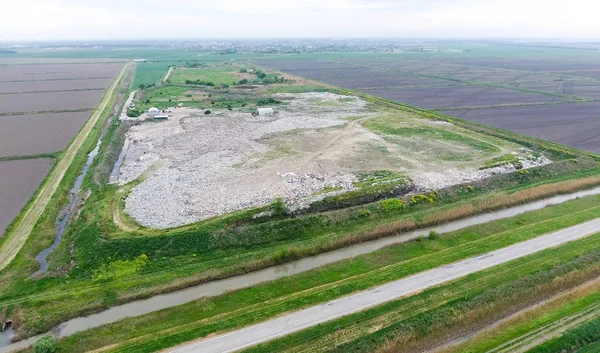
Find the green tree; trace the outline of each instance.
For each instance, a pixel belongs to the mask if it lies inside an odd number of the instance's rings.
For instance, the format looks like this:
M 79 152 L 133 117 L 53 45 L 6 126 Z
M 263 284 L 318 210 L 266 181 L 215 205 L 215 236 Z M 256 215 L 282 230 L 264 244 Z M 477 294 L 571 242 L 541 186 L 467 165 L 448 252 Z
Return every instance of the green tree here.
M 210 110 L 206 110 L 205 109 L 204 114 L 207 115 L 211 114 L 211 111 Z

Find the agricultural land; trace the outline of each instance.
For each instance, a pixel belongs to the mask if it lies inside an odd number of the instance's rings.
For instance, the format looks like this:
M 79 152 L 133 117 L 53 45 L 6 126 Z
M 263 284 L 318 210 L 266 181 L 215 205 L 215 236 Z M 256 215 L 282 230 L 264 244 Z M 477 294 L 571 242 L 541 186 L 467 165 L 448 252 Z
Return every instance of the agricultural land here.
M 0 200 L 10 200 L 0 217 L 6 231 L 0 243 L 0 352 L 33 351 L 36 342 L 51 341 L 57 352 L 222 352 L 218 345 L 242 342 L 231 351 L 258 352 L 439 352 L 594 352 L 600 341 L 600 226 L 600 143 L 595 133 L 600 86 L 597 57 L 591 50 L 521 46 L 443 43 L 431 51 L 409 45 L 402 51 L 331 52 L 275 53 L 242 43 L 238 51 L 143 49 L 48 51 L 24 49 L 0 65 L 0 139 Z M 313 311 L 327 319 L 302 326 L 293 324 Z M 397 284 L 406 292 L 376 301 Z M 330 316 L 346 303 L 357 308 Z M 420 278 L 425 285 L 408 290 Z

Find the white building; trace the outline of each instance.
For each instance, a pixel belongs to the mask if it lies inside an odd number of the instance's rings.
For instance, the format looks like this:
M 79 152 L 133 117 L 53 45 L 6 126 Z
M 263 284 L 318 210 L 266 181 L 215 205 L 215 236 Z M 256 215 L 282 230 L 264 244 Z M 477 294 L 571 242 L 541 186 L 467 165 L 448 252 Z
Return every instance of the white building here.
M 270 116 L 274 114 L 274 112 L 273 108 L 257 108 L 257 112 L 259 116 Z
M 148 110 L 148 112 L 153 118 L 157 115 L 158 115 L 160 111 L 159 110 L 158 108 L 152 107 Z

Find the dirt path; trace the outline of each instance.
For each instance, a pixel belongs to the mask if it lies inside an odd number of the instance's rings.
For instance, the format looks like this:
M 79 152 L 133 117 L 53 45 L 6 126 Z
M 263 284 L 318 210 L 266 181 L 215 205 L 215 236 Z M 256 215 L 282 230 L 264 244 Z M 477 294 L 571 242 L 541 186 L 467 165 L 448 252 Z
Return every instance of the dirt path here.
M 92 129 L 96 124 L 112 97 L 129 64 L 127 63 L 123 67 L 114 81 L 107 91 L 99 105 L 90 118 L 76 137 L 65 151 L 63 155 L 44 183 L 15 228 L 5 235 L 7 238 L 0 248 L 0 271 L 7 267 L 15 257 L 25 243 L 38 220 L 46 208 L 51 198 L 56 191 L 66 172 Z
M 169 69 L 165 75 L 162 81 L 164 83 L 166 83 L 170 76 L 174 68 L 173 66 L 170 66 Z
M 128 119 L 127 115 L 127 111 L 128 107 L 131 103 L 137 91 L 138 90 L 131 91 L 122 109 L 120 120 L 126 120 Z

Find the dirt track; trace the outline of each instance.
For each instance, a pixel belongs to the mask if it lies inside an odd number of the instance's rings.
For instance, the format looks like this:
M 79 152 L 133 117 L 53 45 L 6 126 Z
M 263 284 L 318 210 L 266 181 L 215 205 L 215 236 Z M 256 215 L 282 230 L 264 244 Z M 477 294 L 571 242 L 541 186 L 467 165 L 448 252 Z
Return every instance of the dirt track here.
M 99 105 L 88 121 L 73 141 L 65 151 L 63 157 L 51 172 L 46 181 L 42 186 L 32 202 L 17 225 L 12 231 L 5 235 L 6 239 L 0 248 L 0 271 L 7 267 L 15 257 L 25 243 L 34 226 L 45 209 L 57 189 L 65 174 L 90 132 L 97 122 L 114 94 L 118 84 L 126 71 L 128 64 L 124 65 L 112 84 L 107 91 Z

